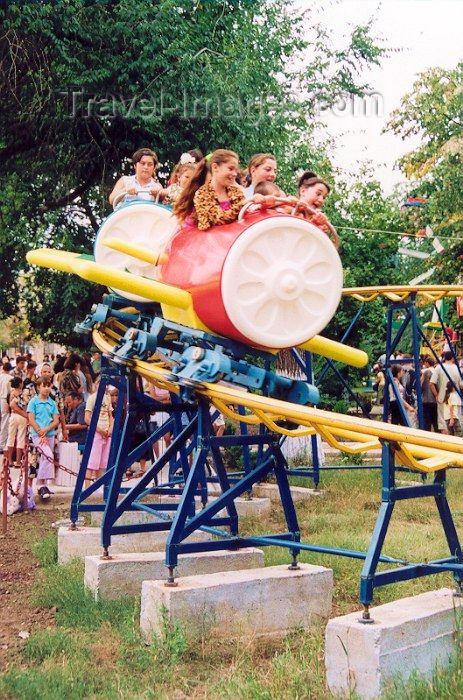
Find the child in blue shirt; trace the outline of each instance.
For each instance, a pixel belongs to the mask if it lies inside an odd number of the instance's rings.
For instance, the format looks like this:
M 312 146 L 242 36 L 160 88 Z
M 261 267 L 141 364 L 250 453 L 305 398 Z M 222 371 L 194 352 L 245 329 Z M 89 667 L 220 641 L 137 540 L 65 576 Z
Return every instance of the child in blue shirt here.
M 54 479 L 55 475 L 54 458 L 54 444 L 59 422 L 59 412 L 55 401 L 50 398 L 51 382 L 48 378 L 41 377 L 38 381 L 37 386 L 38 393 L 28 403 L 27 410 L 31 437 L 34 445 L 38 450 L 40 457 L 37 479 L 38 494 L 43 499 L 48 499 L 51 493 L 46 484 L 47 481 Z

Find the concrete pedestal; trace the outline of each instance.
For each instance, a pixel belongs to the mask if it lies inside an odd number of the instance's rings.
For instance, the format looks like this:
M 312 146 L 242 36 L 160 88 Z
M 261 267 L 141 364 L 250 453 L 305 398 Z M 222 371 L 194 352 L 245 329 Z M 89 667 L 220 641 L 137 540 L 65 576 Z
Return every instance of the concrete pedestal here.
M 249 500 L 244 497 L 236 498 L 234 502 L 239 516 L 241 517 L 246 516 L 262 516 L 270 513 L 272 506 L 269 498 L 253 497 Z
M 371 609 L 373 624 L 362 624 L 359 620 L 361 613 L 357 612 L 330 620 L 326 629 L 325 658 L 328 688 L 334 695 L 352 695 L 364 699 L 377 698 L 385 687 L 395 676 L 407 680 L 414 672 L 430 677 L 436 665 L 446 666 L 455 650 L 455 630 L 461 623 L 462 601 L 454 596 L 452 591 L 446 588 L 388 603 Z
M 149 522 L 153 522 L 154 518 L 147 513 L 142 511 L 125 511 L 117 521 L 117 525 L 122 525 L 137 524 Z M 103 511 L 93 511 L 91 514 L 91 525 L 97 527 L 101 527 L 103 516 Z
M 235 505 L 239 516 L 261 516 L 270 513 L 271 507 L 271 502 L 269 498 L 258 498 L 254 497 L 250 500 L 243 497 L 235 499 Z M 140 523 L 153 522 L 153 516 L 144 511 L 125 511 L 116 523 L 119 525 L 136 524 Z M 96 511 L 91 513 L 91 520 L 92 526 L 101 527 L 103 516 L 103 511 Z M 180 499 L 177 497 L 162 495 L 158 498 L 157 502 L 165 504 L 178 504 Z M 196 510 L 202 509 L 201 497 L 195 496 Z M 214 501 L 216 497 L 209 495 L 208 503 Z M 219 512 L 219 516 L 226 516 L 226 509 Z
M 153 636 L 160 633 L 166 620 L 179 623 L 188 638 L 214 634 L 222 639 L 282 634 L 298 628 L 306 629 L 330 614 L 332 601 L 332 571 L 323 567 L 301 564 L 299 570 L 290 571 L 287 566 L 278 566 L 242 571 L 235 571 L 179 578 L 177 587 L 168 587 L 161 581 L 143 581 L 142 588 L 140 628 L 145 641 L 150 644 Z
M 110 560 L 102 560 L 100 556 L 90 556 L 85 558 L 84 584 L 91 591 L 96 599 L 114 599 L 126 596 L 140 595 L 143 580 L 166 580 L 165 552 L 148 553 L 117 554 Z M 222 551 L 179 555 L 179 564 L 175 576 L 187 576 L 200 575 L 233 570 L 242 570 L 263 567 L 264 563 L 264 555 L 262 551 L 256 548 L 248 548 L 235 551 Z
M 262 483 L 254 485 L 252 494 L 262 498 L 270 498 L 272 503 L 281 503 L 281 500 L 278 485 L 269 483 Z M 310 500 L 313 497 L 322 495 L 323 491 L 302 487 L 291 486 L 290 489 L 294 503 L 302 502 Z
M 102 554 L 101 537 L 101 532 L 100 528 L 86 527 L 73 530 L 62 527 L 58 531 L 58 563 L 63 564 L 74 558 L 84 560 L 86 556 Z M 168 531 L 161 532 L 139 533 L 116 535 L 111 538 L 110 554 L 163 551 L 165 547 Z M 191 535 L 186 541 L 195 541 L 210 540 L 212 536 L 202 531 Z

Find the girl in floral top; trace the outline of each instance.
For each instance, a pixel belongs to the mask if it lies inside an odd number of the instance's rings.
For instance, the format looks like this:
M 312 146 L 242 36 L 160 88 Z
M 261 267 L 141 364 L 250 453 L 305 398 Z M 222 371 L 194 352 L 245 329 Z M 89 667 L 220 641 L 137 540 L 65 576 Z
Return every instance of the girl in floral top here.
M 239 213 L 246 200 L 242 190 L 236 183 L 239 165 L 238 155 L 231 150 L 218 149 L 199 163 L 193 176 L 175 203 L 173 211 L 181 224 L 191 227 L 196 226 L 201 230 L 206 230 L 215 225 L 226 224 L 236 221 Z

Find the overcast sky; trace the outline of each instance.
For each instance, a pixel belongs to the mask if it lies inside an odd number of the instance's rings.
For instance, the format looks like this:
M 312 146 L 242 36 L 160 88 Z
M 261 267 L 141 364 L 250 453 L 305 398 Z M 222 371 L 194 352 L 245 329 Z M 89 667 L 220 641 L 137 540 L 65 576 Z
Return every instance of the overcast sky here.
M 348 173 L 357 170 L 359 161 L 370 160 L 374 162 L 376 174 L 387 193 L 391 192 L 395 184 L 405 179 L 395 165 L 398 158 L 413 147 L 413 141 L 404 141 L 391 133 L 380 134 L 391 111 L 400 105 L 401 97 L 411 89 L 417 74 L 431 67 L 453 68 L 463 57 L 463 0 L 348 0 L 309 0 L 320 3 L 325 7 L 323 24 L 331 29 L 334 37 L 342 35 L 348 28 L 365 22 L 373 16 L 375 20 L 375 33 L 383 39 L 388 47 L 401 50 L 381 60 L 381 67 L 370 70 L 365 75 L 374 90 L 382 95 L 384 108 L 383 116 L 353 117 L 345 114 L 339 115 L 331 114 L 327 116 L 328 134 L 336 139 L 336 147 L 331 154 L 334 164 Z

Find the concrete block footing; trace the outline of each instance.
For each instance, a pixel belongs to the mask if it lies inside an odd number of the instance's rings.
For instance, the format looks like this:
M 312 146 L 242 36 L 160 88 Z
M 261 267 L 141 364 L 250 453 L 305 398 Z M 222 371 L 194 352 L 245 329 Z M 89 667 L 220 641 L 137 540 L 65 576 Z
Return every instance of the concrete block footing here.
M 298 628 L 308 629 L 323 618 L 327 618 L 331 611 L 333 578 L 331 569 L 301 563 L 299 570 L 291 571 L 286 565 L 238 571 L 232 571 L 180 578 L 177 587 L 167 587 L 163 581 L 144 581 L 142 585 L 140 628 L 146 642 L 151 643 L 153 636 L 161 632 L 166 622 L 179 623 L 187 638 L 215 634 L 222 639 L 283 634 Z
M 253 486 L 253 494 L 259 497 L 268 498 L 274 503 L 280 503 L 281 501 L 278 485 L 269 483 L 260 483 Z M 296 503 L 309 500 L 313 497 L 322 495 L 322 491 L 310 488 L 303 487 L 291 486 L 290 489 L 293 500 Z
M 378 698 L 386 686 L 396 677 L 406 681 L 414 672 L 429 678 L 437 665 L 446 666 L 456 649 L 455 632 L 461 624 L 462 600 L 455 597 L 452 590 L 444 588 L 391 602 L 371 609 L 371 616 L 374 622 L 370 624 L 360 623 L 361 613 L 357 612 L 329 620 L 326 630 L 325 659 L 328 689 L 336 696 L 354 696 L 364 699 Z
M 117 521 L 117 525 L 141 524 L 142 523 L 153 522 L 154 520 L 153 516 L 143 511 L 136 510 L 132 511 L 125 511 Z M 92 526 L 101 527 L 103 518 L 103 511 L 91 511 L 91 522 Z
M 86 556 L 102 555 L 101 534 L 101 528 L 85 527 L 74 530 L 61 526 L 58 531 L 58 563 L 63 564 L 74 558 L 84 560 Z M 110 554 L 163 551 L 165 547 L 168 531 L 156 532 L 134 533 L 111 536 Z M 212 539 L 210 534 L 199 531 L 192 534 L 186 541 L 199 541 Z
M 114 599 L 126 596 L 140 595 L 143 580 L 166 580 L 165 552 L 146 553 L 114 554 L 111 560 L 102 560 L 100 556 L 89 556 L 85 558 L 85 566 L 84 581 L 85 585 L 93 594 L 96 599 Z M 179 564 L 175 573 L 175 577 L 184 576 L 201 575 L 232 570 L 241 570 L 264 567 L 264 555 L 262 550 L 253 547 L 234 551 L 226 550 L 222 551 L 185 554 L 179 556 Z
M 271 509 L 271 499 L 266 497 L 263 498 L 254 496 L 249 500 L 244 497 L 236 498 L 234 502 L 239 516 L 259 516 L 270 513 Z
M 235 499 L 235 506 L 240 517 L 251 515 L 260 516 L 269 513 L 271 509 L 271 502 L 269 498 L 253 498 L 249 500 L 244 497 Z M 143 511 L 125 511 L 117 521 L 117 525 L 123 525 L 153 522 L 153 516 Z M 179 498 L 174 496 L 160 495 L 156 501 L 162 504 L 179 504 Z M 91 522 L 93 526 L 101 526 L 103 517 L 103 511 L 93 511 L 91 514 Z M 200 496 L 195 496 L 196 509 L 200 510 L 202 506 Z M 215 497 L 209 495 L 208 503 L 214 502 Z M 226 516 L 226 510 L 220 511 L 220 516 Z

